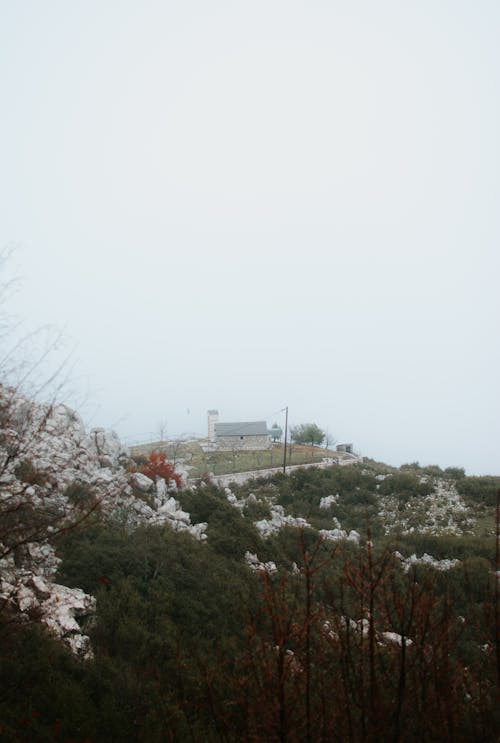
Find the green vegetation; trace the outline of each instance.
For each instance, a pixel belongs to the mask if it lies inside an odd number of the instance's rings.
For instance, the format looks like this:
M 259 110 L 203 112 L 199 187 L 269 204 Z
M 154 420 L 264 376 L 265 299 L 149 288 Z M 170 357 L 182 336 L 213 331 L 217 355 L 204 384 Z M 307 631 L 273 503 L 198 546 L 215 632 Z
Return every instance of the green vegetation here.
M 96 595 L 98 613 L 83 629 L 90 635 L 95 658 L 80 662 L 40 628 L 15 623 L 0 611 L 0 740 L 5 741 L 74 741 L 78 743 L 220 741 L 287 741 L 348 741 L 495 741 L 500 727 L 498 627 L 500 608 L 495 582 L 495 536 L 477 537 L 471 527 L 450 535 L 394 530 L 387 536 L 381 503 L 408 506 L 430 497 L 437 476 L 408 468 L 382 473 L 378 464 L 301 470 L 232 487 L 236 503 L 231 505 L 225 492 L 211 484 L 176 495 L 194 522 L 208 522 L 206 543 L 166 526 L 144 526 L 132 531 L 97 515 L 85 528 L 69 532 L 57 542 L 62 561 L 57 580 Z M 457 488 L 472 506 L 492 519 L 491 487 L 499 488 L 500 478 L 469 478 L 447 472 L 443 483 Z M 264 541 L 253 521 L 269 518 L 274 507 L 283 506 L 286 514 L 307 519 L 312 528 L 283 527 Z M 320 540 L 316 528 L 331 529 L 334 523 L 361 533 L 360 542 Z M 454 558 L 461 562 L 442 572 L 425 563 L 406 564 L 401 559 L 425 552 L 440 560 Z M 276 571 L 252 570 L 245 562 L 246 550 L 277 565 Z M 74 485 L 68 494 L 75 499 L 93 496 Z
M 456 485 L 458 491 L 469 503 L 489 507 L 494 506 L 496 502 L 496 495 L 499 484 L 499 478 L 487 476 L 481 477 L 466 477 L 458 479 Z
M 320 446 L 323 442 L 325 438 L 325 432 L 314 423 L 308 423 L 295 426 L 291 429 L 291 435 L 292 441 L 298 444 L 309 444 L 312 446 Z

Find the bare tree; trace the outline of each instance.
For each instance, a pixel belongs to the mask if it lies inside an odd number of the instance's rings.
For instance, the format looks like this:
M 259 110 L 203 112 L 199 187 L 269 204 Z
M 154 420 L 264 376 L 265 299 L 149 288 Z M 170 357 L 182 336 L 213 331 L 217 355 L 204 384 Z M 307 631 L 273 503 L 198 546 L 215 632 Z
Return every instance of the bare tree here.
M 182 450 L 183 442 L 181 438 L 178 438 L 171 443 L 171 457 L 174 467 L 176 463 Z
M 325 430 L 325 434 L 324 443 L 325 449 L 329 449 L 331 447 L 329 446 L 334 446 L 337 442 L 337 440 L 330 432 L 328 428 Z
M 165 438 L 167 431 L 167 419 L 163 419 L 159 422 L 158 427 L 158 434 L 159 432 L 160 443 L 163 444 L 165 440 Z
M 57 409 L 57 400 L 65 386 L 65 363 L 57 360 L 61 346 L 61 333 L 45 327 L 23 335 L 20 331 L 20 323 L 8 314 L 3 303 L 0 310 L 0 559 L 11 558 L 20 563 L 28 545 L 35 542 L 43 542 L 79 524 L 99 508 L 99 501 L 87 491 L 86 496 L 71 503 L 60 491 L 53 471 L 59 465 L 51 460 L 51 468 L 41 467 L 37 462 L 37 455 L 47 443 L 54 428 L 54 414 Z M 14 279 L 3 278 L 0 282 L 1 301 L 10 296 L 17 283 Z M 5 248 L 0 254 L 0 269 L 4 276 L 12 251 Z M 51 371 L 47 370 L 55 358 Z

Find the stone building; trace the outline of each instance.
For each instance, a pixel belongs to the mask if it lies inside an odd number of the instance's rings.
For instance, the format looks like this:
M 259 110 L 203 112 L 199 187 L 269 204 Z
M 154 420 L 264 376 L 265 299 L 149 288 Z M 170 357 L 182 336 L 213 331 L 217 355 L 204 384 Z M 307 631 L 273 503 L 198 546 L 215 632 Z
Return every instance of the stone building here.
M 219 415 L 217 410 L 208 410 L 208 439 L 211 446 L 220 450 L 261 450 L 270 448 L 276 433 L 275 429 L 268 429 L 266 421 L 226 422 L 218 422 Z
M 336 451 L 351 454 L 355 453 L 354 452 L 354 445 L 351 443 L 346 443 L 344 444 L 338 444 L 336 447 Z

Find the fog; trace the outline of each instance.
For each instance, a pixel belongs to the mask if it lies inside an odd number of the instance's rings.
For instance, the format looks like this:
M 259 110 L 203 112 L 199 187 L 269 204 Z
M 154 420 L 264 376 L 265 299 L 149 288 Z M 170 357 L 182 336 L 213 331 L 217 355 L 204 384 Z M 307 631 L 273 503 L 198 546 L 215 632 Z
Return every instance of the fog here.
M 0 246 L 16 246 L 9 269 L 23 279 L 8 308 L 31 328 L 48 323 L 62 330 L 72 350 L 72 387 L 85 398 L 79 409 L 89 425 L 112 427 L 127 441 L 149 440 L 165 425 L 168 436 L 206 435 L 206 410 L 217 407 L 221 421 L 265 419 L 283 425 L 286 404 L 291 424 L 314 421 L 339 442 L 353 442 L 360 454 L 393 464 L 412 461 L 465 467 L 468 473 L 499 473 L 499 322 L 500 155 L 499 150 L 500 6 L 493 2 L 289 2 L 121 2 L 85 0 L 11 3 L 0 1 Z

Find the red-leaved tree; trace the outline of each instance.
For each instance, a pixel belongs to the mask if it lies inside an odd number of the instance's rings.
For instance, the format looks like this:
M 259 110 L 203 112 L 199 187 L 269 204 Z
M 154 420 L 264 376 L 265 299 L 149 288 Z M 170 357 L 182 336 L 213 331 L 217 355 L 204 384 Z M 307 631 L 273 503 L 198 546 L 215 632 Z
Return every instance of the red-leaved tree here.
M 152 452 L 148 458 L 148 462 L 139 470 L 144 474 L 153 480 L 157 477 L 163 478 L 168 483 L 171 479 L 175 482 L 178 488 L 182 488 L 182 478 L 180 474 L 175 471 L 175 465 L 166 461 L 166 454 L 163 452 Z

